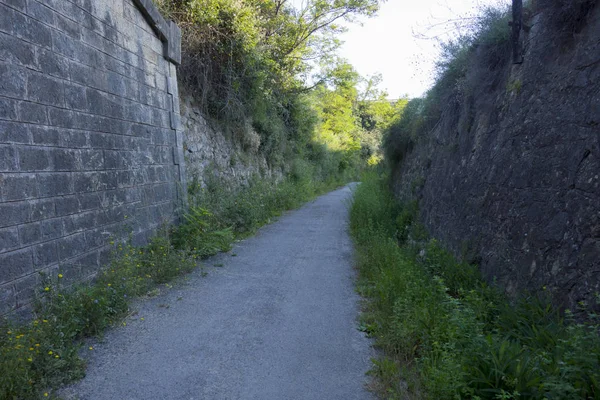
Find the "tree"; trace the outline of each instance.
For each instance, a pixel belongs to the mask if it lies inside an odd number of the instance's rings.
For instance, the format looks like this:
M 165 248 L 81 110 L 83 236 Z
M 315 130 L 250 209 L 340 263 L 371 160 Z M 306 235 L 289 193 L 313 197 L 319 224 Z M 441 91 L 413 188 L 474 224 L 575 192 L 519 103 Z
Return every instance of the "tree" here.
M 192 93 L 204 108 L 205 113 L 220 124 L 243 144 L 246 132 L 252 130 L 260 135 L 260 149 L 270 162 L 277 164 L 290 157 L 282 155 L 292 149 L 301 153 L 301 142 L 307 149 L 316 127 L 321 142 L 345 154 L 355 154 L 360 148 L 360 126 L 356 111 L 360 77 L 346 61 L 336 61 L 335 51 L 341 44 L 337 37 L 345 29 L 342 23 L 354 22 L 361 17 L 370 17 L 376 13 L 382 0 L 306 0 L 299 9 L 294 8 L 289 0 L 153 0 L 158 2 L 182 28 L 182 64 L 178 74 L 183 82 L 186 90 Z M 309 87 L 304 79 L 317 65 L 324 65 L 316 83 Z M 315 106 L 307 103 L 307 97 L 316 102 Z

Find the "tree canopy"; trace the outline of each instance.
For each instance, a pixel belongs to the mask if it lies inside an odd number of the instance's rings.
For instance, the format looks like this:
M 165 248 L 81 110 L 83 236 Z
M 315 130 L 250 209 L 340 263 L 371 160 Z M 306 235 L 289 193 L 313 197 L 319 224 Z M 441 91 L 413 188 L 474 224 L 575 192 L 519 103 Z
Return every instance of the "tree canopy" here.
M 289 0 L 155 0 L 164 12 L 176 20 L 183 30 L 183 59 L 179 74 L 185 91 L 190 92 L 204 108 L 206 114 L 226 127 L 234 136 L 243 137 L 248 129 L 254 129 L 261 137 L 260 149 L 274 165 L 302 151 L 314 139 L 334 152 L 347 153 L 345 159 L 376 153 L 374 141 L 367 145 L 361 137 L 382 128 L 385 120 L 391 118 L 393 107 L 377 89 L 381 76 L 362 78 L 347 61 L 337 59 L 336 52 L 340 45 L 339 35 L 346 30 L 347 24 L 376 15 L 382 0 L 304 0 L 299 8 L 295 8 Z

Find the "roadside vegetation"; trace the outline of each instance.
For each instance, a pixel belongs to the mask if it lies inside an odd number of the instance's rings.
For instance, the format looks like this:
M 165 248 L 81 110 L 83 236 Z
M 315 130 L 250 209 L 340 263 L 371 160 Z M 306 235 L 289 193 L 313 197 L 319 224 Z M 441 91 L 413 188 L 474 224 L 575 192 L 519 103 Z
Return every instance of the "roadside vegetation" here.
M 154 0 L 164 15 L 174 19 L 183 30 L 182 63 L 179 72 L 181 90 L 194 98 L 209 120 L 246 151 L 257 151 L 266 157 L 269 169 L 282 171 L 282 178 L 274 181 L 259 175 L 243 186 L 231 187 L 209 176 L 202 185 L 193 182 L 189 185 L 188 208 L 183 211 L 181 225 L 163 227 L 146 247 L 136 247 L 122 237 L 113 239 L 113 260 L 89 283 L 64 282 L 61 274 L 45 277 L 37 297 L 32 319 L 27 322 L 0 322 L 0 399 L 52 398 L 54 390 L 61 385 L 83 377 L 85 364 L 81 356 L 94 349 L 83 346 L 85 337 L 100 335 L 109 327 L 126 323 L 131 298 L 155 295 L 174 279 L 195 269 L 203 258 L 229 249 L 235 240 L 249 235 L 283 211 L 295 208 L 317 195 L 357 178 L 365 165 L 376 163 L 381 157 L 379 144 L 382 133 L 406 101 L 391 104 L 377 87 L 380 77 L 361 78 L 352 67 L 334 53 L 340 44 L 336 37 L 344 29 L 340 23 L 374 16 L 380 0 L 308 0 L 300 11 L 283 0 Z
M 505 72 L 511 60 L 510 29 L 510 8 L 484 8 L 478 17 L 467 19 L 453 38 L 442 43 L 435 83 L 423 98 L 411 99 L 384 133 L 385 167 L 381 166 L 380 174 L 368 173 L 357 190 L 351 212 L 351 231 L 357 247 L 360 274 L 359 291 L 368 299 L 361 326 L 384 351 L 385 357 L 373 361 L 374 389 L 385 399 L 600 399 L 600 321 L 584 303 L 579 310 L 559 310 L 551 305 L 550 295 L 522 293 L 520 299 L 510 302 L 499 290 L 483 281 L 477 266 L 458 261 L 442 244 L 429 237 L 425 228 L 419 222 L 417 201 L 400 204 L 392 197 L 386 171 L 399 168 L 416 146 L 434 140 L 431 134 L 443 120 L 453 125 L 441 129 L 468 130 L 470 126 L 457 126 L 459 120 L 448 116 L 472 113 L 473 99 L 491 97 L 503 90 L 519 92 L 521 81 L 505 84 Z M 554 27 L 549 33 L 557 43 L 567 43 L 585 25 L 590 12 L 598 3 L 594 0 L 539 1 L 525 2 L 528 17 L 542 10 L 547 26 Z
M 445 44 L 438 67 L 438 82 L 424 98 L 391 102 L 377 88 L 380 76 L 361 77 L 350 64 L 336 55 L 343 23 L 376 15 L 380 0 L 306 0 L 298 10 L 284 0 L 154 0 L 165 16 L 174 19 L 182 29 L 182 64 L 178 72 L 182 92 L 193 96 L 209 120 L 244 149 L 265 155 L 269 169 L 283 171 L 279 181 L 257 176 L 244 186 L 229 187 L 213 178 L 189 185 L 188 204 L 179 226 L 164 226 L 145 247 L 135 247 L 126 239 L 114 238 L 112 261 L 89 283 L 74 284 L 63 282 L 62 274 L 44 279 L 30 322 L 0 322 L 0 399 L 52 398 L 55 387 L 83 377 L 85 365 L 82 355 L 95 349 L 83 346 L 84 338 L 101 334 L 109 327 L 126 323 L 131 298 L 156 295 L 173 280 L 195 269 L 203 258 L 229 249 L 234 241 L 247 236 L 285 210 L 294 209 L 315 196 L 358 177 L 367 165 L 377 166 L 383 157 L 379 144 L 384 137 L 387 162 L 397 165 L 435 125 L 444 111 L 461 106 L 465 100 L 495 84 L 494 80 L 467 81 L 467 68 L 476 52 L 480 55 L 475 67 L 492 74 L 510 61 L 506 10 L 489 9 L 464 34 Z M 418 204 L 397 205 L 388 191 L 385 180 L 370 173 L 359 187 L 351 212 L 351 229 L 357 245 L 361 293 L 369 299 L 362 326 L 385 351 L 386 357 L 373 363 L 379 392 L 385 398 L 561 399 L 568 398 L 600 398 L 600 345 L 595 315 L 587 325 L 575 322 L 569 313 L 562 315 L 541 300 L 526 299 L 512 306 L 494 289 L 481 281 L 476 267 L 459 263 L 435 241 L 428 239 L 426 230 L 417 222 Z M 566 29 L 565 36 L 575 32 L 597 0 L 538 0 L 539 6 L 556 7 L 553 18 Z
M 351 209 L 351 232 L 356 244 L 358 266 L 360 274 L 358 290 L 367 300 L 360 327 L 376 340 L 376 345 L 383 349 L 385 356 L 373 362 L 374 388 L 384 399 L 600 399 L 600 344 L 598 316 L 591 314 L 587 323 L 577 322 L 569 310 L 561 313 L 542 297 L 525 296 L 512 304 L 495 288 L 486 284 L 479 275 L 477 266 L 459 262 L 434 239 L 428 238 L 425 228 L 418 222 L 418 207 L 415 203 L 399 205 L 388 189 L 388 177 L 368 172 L 356 192 Z
M 94 348 L 84 346 L 84 338 L 100 335 L 109 327 L 126 323 L 130 311 L 130 301 L 136 298 L 158 295 L 162 289 L 170 287 L 169 282 L 196 269 L 204 258 L 229 249 L 235 240 L 249 235 L 283 211 L 295 208 L 319 194 L 339 186 L 343 181 L 314 182 L 302 174 L 291 176 L 282 182 L 270 182 L 258 179 L 245 188 L 236 191 L 223 189 L 217 184 L 215 188 L 199 189 L 190 198 L 190 206 L 182 224 L 172 227 L 165 226 L 145 247 L 134 247 L 128 240 L 112 241 L 113 255 L 111 263 L 97 275 L 93 282 L 69 285 L 64 282 L 60 272 L 56 278 L 47 277 L 39 289 L 38 300 L 34 307 L 32 320 L 26 323 L 7 323 L 0 326 L 0 399 L 26 399 L 51 398 L 54 389 L 61 385 L 83 377 L 85 372 L 85 363 L 82 356 Z

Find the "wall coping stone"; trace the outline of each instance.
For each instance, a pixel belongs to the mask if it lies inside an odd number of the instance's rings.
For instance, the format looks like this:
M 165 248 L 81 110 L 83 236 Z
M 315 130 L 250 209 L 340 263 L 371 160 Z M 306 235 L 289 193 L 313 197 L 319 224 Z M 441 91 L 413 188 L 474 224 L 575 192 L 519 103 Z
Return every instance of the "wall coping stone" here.
M 171 21 L 167 22 L 155 5 L 152 0 L 133 0 L 133 2 L 138 8 L 147 21 L 159 38 L 164 44 L 164 57 L 175 64 L 180 66 L 181 60 L 181 31 L 175 22 Z

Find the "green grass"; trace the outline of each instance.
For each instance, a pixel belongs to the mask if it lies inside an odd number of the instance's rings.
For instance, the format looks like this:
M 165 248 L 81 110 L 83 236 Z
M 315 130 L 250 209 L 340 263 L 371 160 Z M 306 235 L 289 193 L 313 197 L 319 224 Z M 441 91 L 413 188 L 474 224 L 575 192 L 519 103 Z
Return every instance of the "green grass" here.
M 374 386 L 382 398 L 399 399 L 600 399 L 600 341 L 596 316 L 591 315 L 588 323 L 578 323 L 568 311 L 562 314 L 541 298 L 526 295 L 520 300 L 511 304 L 499 291 L 482 282 L 476 267 L 458 261 L 437 242 L 423 238 L 423 229 L 417 222 L 418 208 L 414 205 L 398 206 L 387 188 L 385 179 L 369 173 L 357 190 L 351 210 L 351 231 L 357 247 L 357 259 L 360 272 L 359 292 L 368 299 L 361 326 L 385 352 L 385 358 L 375 361 L 372 373 L 379 379 Z
M 281 182 L 254 180 L 246 187 L 236 190 L 229 190 L 216 185 L 204 189 L 194 188 L 190 196 L 190 207 L 184 218 L 184 222 L 178 226 L 163 228 L 145 247 L 134 247 L 126 241 L 113 241 L 114 253 L 110 264 L 100 271 L 92 283 L 82 283 L 71 286 L 64 284 L 61 273 L 55 278 L 48 277 L 39 289 L 33 320 L 27 323 L 0 322 L 0 399 L 24 399 L 53 398 L 53 389 L 84 376 L 85 366 L 79 352 L 94 349 L 82 349 L 82 339 L 102 334 L 107 328 L 123 322 L 129 311 L 129 302 L 132 298 L 156 294 L 159 286 L 195 269 L 199 259 L 230 249 L 234 239 L 247 236 L 285 210 L 295 208 L 316 196 L 341 184 L 341 178 L 324 181 L 313 179 L 311 174 L 291 175 Z
M 280 215 L 282 211 L 293 209 L 321 194 L 340 186 L 352 179 L 352 171 L 345 173 L 328 173 L 324 178 L 319 176 L 310 163 L 296 161 L 289 176 L 279 181 L 254 178 L 247 185 L 240 188 L 230 188 L 223 185 L 215 179 L 209 179 L 204 188 L 199 185 L 191 185 L 189 191 L 192 212 L 197 212 L 201 209 L 209 210 L 211 215 L 210 225 L 214 229 L 228 229 L 232 231 L 235 237 L 243 237 L 254 232 L 259 227 L 269 222 L 274 217 Z M 195 218 L 190 214 L 187 218 Z
M 165 232 L 152 239 L 149 245 L 139 248 L 126 243 L 114 243 L 114 257 L 110 265 L 99 273 L 93 284 L 78 284 L 73 287 L 63 284 L 61 273 L 55 279 L 47 278 L 34 307 L 34 319 L 26 324 L 9 324 L 0 328 L 0 399 L 35 399 L 63 384 L 82 377 L 84 373 L 84 363 L 79 354 L 82 338 L 101 334 L 108 327 L 121 321 L 128 313 L 129 299 L 150 293 L 159 284 L 165 283 L 197 267 L 195 256 L 174 248 Z

